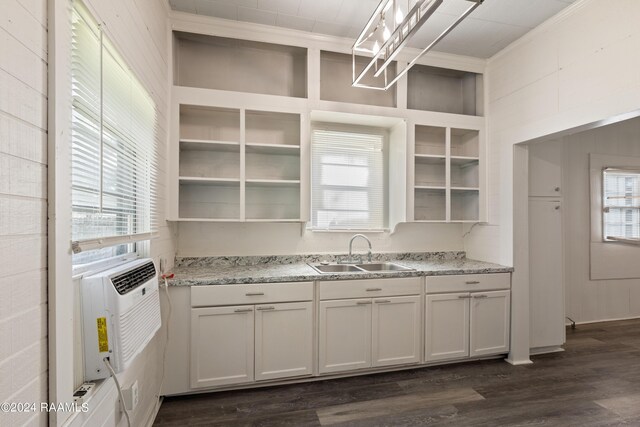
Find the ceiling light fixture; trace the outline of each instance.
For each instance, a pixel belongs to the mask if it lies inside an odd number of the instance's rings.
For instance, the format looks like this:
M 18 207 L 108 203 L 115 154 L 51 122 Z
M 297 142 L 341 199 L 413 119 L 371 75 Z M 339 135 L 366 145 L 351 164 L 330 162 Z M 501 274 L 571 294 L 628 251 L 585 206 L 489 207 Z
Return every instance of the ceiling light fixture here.
M 472 3 L 458 18 L 443 31 L 425 48 L 399 73 L 389 80 L 387 74 L 387 68 L 406 45 L 411 38 L 433 14 L 444 0 L 382 0 L 358 37 L 352 48 L 352 86 L 382 90 L 387 90 L 409 71 L 413 65 L 447 35 L 474 10 L 485 0 L 465 0 Z M 356 58 L 357 54 L 363 54 L 372 58 L 358 75 L 356 69 Z M 376 77 L 384 76 L 384 86 L 362 83 L 363 78 L 371 73 Z M 392 28 L 387 27 L 387 23 L 392 23 Z

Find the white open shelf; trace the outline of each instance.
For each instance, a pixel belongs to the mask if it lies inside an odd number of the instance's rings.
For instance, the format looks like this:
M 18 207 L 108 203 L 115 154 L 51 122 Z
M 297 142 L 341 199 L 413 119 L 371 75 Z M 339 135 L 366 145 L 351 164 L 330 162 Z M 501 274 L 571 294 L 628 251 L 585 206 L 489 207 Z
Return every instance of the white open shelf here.
M 215 222 L 230 221 L 274 221 L 281 222 L 301 220 L 301 113 L 263 111 L 255 109 L 210 107 L 179 105 L 178 194 L 178 220 Z
M 479 130 L 421 125 L 415 125 L 415 131 L 413 193 L 414 201 L 414 221 L 435 222 L 475 222 L 480 220 L 480 149 Z
M 305 48 L 180 32 L 174 32 L 174 85 L 181 86 L 294 97 L 306 98 L 307 64 L 307 52 Z
M 468 72 L 427 66 L 416 64 L 408 71 L 407 88 L 407 105 L 409 109 L 478 116 L 482 116 L 483 90 L 482 75 Z

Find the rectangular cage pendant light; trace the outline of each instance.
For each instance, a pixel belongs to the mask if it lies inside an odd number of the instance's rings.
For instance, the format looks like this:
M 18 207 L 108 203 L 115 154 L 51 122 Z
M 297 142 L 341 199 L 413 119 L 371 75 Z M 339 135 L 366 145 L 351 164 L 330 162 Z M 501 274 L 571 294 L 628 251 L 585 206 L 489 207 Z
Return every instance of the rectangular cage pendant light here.
M 400 72 L 394 76 L 388 77 L 388 67 L 406 46 L 408 42 L 445 0 L 382 0 L 358 37 L 352 47 L 352 86 L 357 87 L 381 90 L 387 90 L 409 71 L 411 67 L 481 4 L 485 0 L 466 0 L 472 4 L 451 24 L 434 39 Z M 358 55 L 370 57 L 370 61 L 358 73 L 356 61 Z M 383 84 L 378 86 L 363 82 L 366 76 L 378 78 L 382 76 Z

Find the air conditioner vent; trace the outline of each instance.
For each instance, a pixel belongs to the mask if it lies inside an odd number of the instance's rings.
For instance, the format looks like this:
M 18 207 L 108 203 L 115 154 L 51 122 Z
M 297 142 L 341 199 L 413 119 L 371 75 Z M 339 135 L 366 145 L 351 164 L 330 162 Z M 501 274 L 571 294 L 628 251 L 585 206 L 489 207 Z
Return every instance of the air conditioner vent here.
M 136 288 L 140 285 L 145 283 L 156 275 L 156 271 L 153 262 L 150 262 L 120 275 L 111 278 L 111 281 L 117 291 L 120 295 L 124 295 Z

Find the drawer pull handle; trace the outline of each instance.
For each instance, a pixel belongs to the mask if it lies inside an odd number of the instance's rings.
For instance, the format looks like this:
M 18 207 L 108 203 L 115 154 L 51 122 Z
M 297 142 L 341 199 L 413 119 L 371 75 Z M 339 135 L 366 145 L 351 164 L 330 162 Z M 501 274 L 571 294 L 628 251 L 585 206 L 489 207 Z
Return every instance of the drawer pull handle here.
M 256 309 L 262 311 L 271 310 L 275 310 L 275 307 L 273 306 L 268 306 L 264 307 L 259 307 Z
M 473 298 L 477 299 L 481 299 L 488 298 L 488 296 L 486 295 L 474 295 Z
M 360 305 L 367 305 L 373 303 L 370 301 L 359 301 L 355 304 Z
M 247 296 L 263 296 L 264 294 L 264 292 L 250 292 L 245 294 Z
M 386 303 L 390 303 L 392 301 L 388 300 L 376 300 L 375 303 L 380 304 Z
M 480 284 L 480 281 L 466 281 L 465 283 L 468 285 Z
M 380 291 L 383 289 L 381 288 L 367 288 L 366 291 L 369 292 L 376 291 Z
M 457 297 L 460 299 L 468 299 L 472 297 L 469 295 L 461 295 Z
M 235 309 L 235 312 L 238 313 L 252 312 L 254 310 L 251 308 L 245 308 L 243 309 Z

